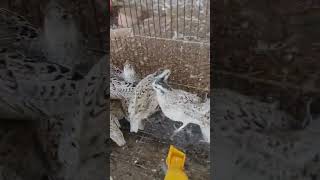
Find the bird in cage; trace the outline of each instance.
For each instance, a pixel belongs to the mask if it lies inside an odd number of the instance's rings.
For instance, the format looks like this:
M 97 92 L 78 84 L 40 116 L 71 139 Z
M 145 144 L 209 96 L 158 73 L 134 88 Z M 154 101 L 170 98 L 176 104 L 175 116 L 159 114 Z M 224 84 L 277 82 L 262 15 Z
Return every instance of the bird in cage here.
M 118 68 L 112 64 L 110 66 L 110 73 L 111 77 L 116 77 L 121 79 L 129 83 L 136 84 L 139 82 L 140 78 L 138 74 L 137 74 L 133 65 L 127 60 L 124 64 L 123 69 L 124 70 L 122 70 Z
M 1 38 L 0 43 L 0 48 L 14 48 L 24 52 L 24 53 L 29 54 L 31 53 L 38 54 L 40 53 L 38 44 L 39 40 L 40 33 L 39 29 L 36 28 L 22 16 L 16 13 L 3 8 L 0 8 L 0 19 L 1 23 L 0 26 L 1 30 L 0 33 L 1 37 L 7 37 L 5 38 Z M 41 59 L 38 60 L 41 61 Z
M 203 136 L 204 141 L 210 143 L 210 99 L 206 99 L 204 102 L 200 97 L 182 90 L 172 88 L 166 83 L 165 79 L 169 79 L 170 71 L 165 71 L 165 73 L 161 76 L 156 77 L 154 81 L 152 82 L 152 86 L 156 93 L 156 98 L 158 103 L 161 109 L 165 116 L 174 121 L 178 121 L 183 123 L 182 126 L 175 130 L 171 138 L 179 132 L 190 123 L 199 125 Z
M 110 64 L 110 76 L 113 77 L 123 77 L 123 71 L 117 67 L 112 64 Z
M 39 29 L 35 28 L 23 17 L 6 9 L 0 8 L 0 36 L 5 37 L 0 39 L 0 93 L 3 98 L 0 104 L 0 109 L 2 117 L 12 120 L 34 120 L 37 131 L 36 137 L 39 138 L 39 146 L 37 151 L 43 153 L 43 161 L 48 163 L 48 179 L 69 179 L 75 175 L 75 171 L 79 166 L 82 152 L 87 152 L 89 147 L 81 147 L 78 145 L 85 142 L 93 137 L 104 137 L 105 133 L 105 127 L 95 125 L 105 123 L 106 109 L 105 93 L 107 89 L 106 78 L 104 75 L 107 66 L 105 57 L 96 61 L 100 62 L 89 68 L 88 73 L 80 74 L 73 70 L 74 66 L 69 66 L 62 61 L 57 61 L 49 58 L 41 47 L 44 34 Z M 103 146 L 99 145 L 104 143 L 104 139 L 100 138 L 91 145 L 96 152 L 104 151 Z M 64 14 L 60 18 L 65 19 Z
M 0 67 L 0 93 L 3 98 L 0 104 L 0 110 L 3 118 L 29 120 L 37 120 L 36 127 L 38 134 L 41 151 L 44 153 L 45 160 L 50 166 L 50 178 L 68 178 L 73 176 L 75 171 L 79 164 L 80 153 L 83 149 L 79 147 L 80 142 L 80 128 L 82 133 L 87 135 L 84 137 L 103 136 L 104 127 L 95 127 L 94 131 L 87 126 L 83 129 L 83 123 L 87 124 L 94 123 L 101 123 L 105 122 L 106 112 L 106 104 L 104 91 L 107 89 L 103 75 L 107 63 L 103 57 L 91 70 L 86 76 L 75 75 L 71 70 L 58 64 L 47 61 L 38 61 L 39 56 L 26 56 L 24 53 L 12 48 L 0 48 L 0 61 L 3 63 Z M 101 147 L 96 146 L 97 150 L 100 151 Z
M 57 63 L 74 68 L 78 65 L 82 63 L 88 63 L 88 56 L 84 53 L 87 52 L 85 48 L 85 42 L 81 32 L 80 32 L 73 16 L 69 11 L 65 10 L 65 8 L 55 0 L 51 0 L 48 4 L 45 9 L 45 15 L 43 28 L 43 32 L 41 36 L 41 43 L 43 47 L 43 51 L 50 60 Z
M 1 8 L 0 11 L 0 19 L 4 22 L 1 26 L 2 31 L 8 38 L 2 38 L 1 41 L 0 46 L 4 45 L 14 47 L 20 51 L 22 51 L 27 54 L 40 56 L 38 59 L 39 61 L 44 60 L 60 64 L 71 69 L 73 71 L 79 72 L 83 75 L 87 73 L 96 61 L 93 61 L 85 47 L 85 40 L 80 33 L 76 24 L 74 18 L 70 12 L 65 10 L 56 0 L 51 0 L 43 11 L 45 15 L 43 27 L 42 29 L 36 28 L 22 16 L 8 10 Z M 46 58 L 39 58 L 43 56 Z
M 136 72 L 134 66 L 127 60 L 124 65 L 123 71 L 123 75 L 122 75 L 125 80 L 126 81 L 130 83 L 136 84 L 140 81 L 140 77 L 139 76 Z
M 110 83 L 110 95 L 111 99 L 117 99 L 121 102 L 124 113 L 127 120 L 129 119 L 128 116 L 128 109 L 130 98 L 131 98 L 133 93 L 134 93 L 134 89 L 136 85 L 140 80 L 140 78 L 137 74 L 134 68 L 135 67 L 128 62 L 130 61 L 126 61 L 122 70 L 118 68 L 112 64 L 110 66 L 110 76 L 111 74 Z
M 55 59 L 58 61 L 63 61 L 58 63 L 73 64 L 75 59 L 76 54 L 78 50 L 79 41 L 80 35 L 78 31 L 74 20 L 71 14 L 65 11 L 66 10 L 53 0 L 51 0 L 48 4 L 46 8 L 45 19 L 44 17 L 43 38 L 44 44 L 46 47 L 46 52 L 50 58 Z
M 127 81 L 126 80 L 132 81 L 130 77 L 126 77 L 127 73 L 125 73 L 119 69 L 118 69 L 114 67 L 109 67 L 111 68 L 110 71 L 111 76 L 110 77 L 110 98 L 113 99 L 130 99 L 133 93 L 135 88 L 135 84 Z
M 138 129 L 143 130 L 144 130 L 144 128 L 145 122 L 142 120 L 145 120 L 150 116 L 156 112 L 158 111 L 158 103 L 155 96 L 155 92 L 152 87 L 152 83 L 155 79 L 156 77 L 160 77 L 164 76 L 167 72 L 167 70 L 159 69 L 157 71 L 143 78 L 137 85 L 134 89 L 134 92 L 128 103 L 129 103 L 128 112 L 129 112 L 130 130 L 132 132 L 138 132 Z M 168 80 L 166 79 L 168 78 L 164 77 L 164 81 Z
M 120 99 L 124 107 L 127 107 L 124 109 L 128 109 L 128 102 L 132 95 L 134 91 L 135 87 L 137 83 L 140 79 L 139 75 L 136 72 L 133 65 L 131 65 L 129 61 L 126 61 L 122 70 L 111 64 L 110 67 L 110 98 L 113 99 Z

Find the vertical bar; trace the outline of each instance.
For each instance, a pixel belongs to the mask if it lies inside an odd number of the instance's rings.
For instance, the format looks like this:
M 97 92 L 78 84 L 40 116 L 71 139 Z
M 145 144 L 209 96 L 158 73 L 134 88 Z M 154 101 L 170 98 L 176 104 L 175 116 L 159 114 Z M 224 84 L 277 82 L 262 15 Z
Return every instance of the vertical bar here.
M 109 62 L 107 64 L 111 63 L 110 62 L 111 54 L 110 56 L 111 52 L 111 33 L 110 35 L 111 29 L 111 18 L 110 20 L 111 14 L 111 10 L 110 12 L 111 6 L 111 0 L 107 2 L 106 6 L 107 10 L 106 15 L 106 19 L 105 19 L 107 24 L 105 25 L 107 25 L 105 29 L 105 32 L 104 32 L 106 36 L 104 40 L 104 47 L 106 50 L 108 54 L 109 52 Z
M 144 36 L 146 34 L 145 31 L 145 26 L 144 21 L 142 21 L 143 25 Z M 141 0 L 140 0 L 140 4 L 141 12 L 143 8 L 142 9 L 142 4 Z M 137 13 L 137 15 L 138 15 L 138 14 Z
M 206 13 L 206 19 L 205 20 L 207 24 L 210 24 L 210 12 L 208 9 L 210 9 L 210 2 L 211 1 L 207 0 Z M 209 37 L 208 37 L 210 42 L 210 32 L 209 34 Z M 208 40 L 207 37 L 207 36 L 203 36 L 206 37 L 206 42 Z M 209 26 L 209 33 L 210 31 L 210 25 Z
M 148 41 L 149 43 L 150 41 L 146 39 L 143 39 L 143 40 L 144 45 L 142 46 L 146 48 L 146 56 L 149 60 L 150 58 L 150 53 L 149 46 L 146 42 Z M 140 41 L 142 44 L 142 40 L 141 39 L 143 38 L 140 37 Z M 152 47 L 151 49 L 153 49 Z
M 167 25 L 166 21 L 167 17 L 166 16 L 167 16 L 166 11 L 167 13 L 166 8 L 166 6 L 165 1 L 167 0 L 164 0 L 164 5 L 165 13 L 165 28 L 164 26 L 165 38 L 167 34 L 166 29 Z
M 124 0 L 123 2 L 124 14 L 125 14 L 126 26 L 128 29 L 128 23 L 127 19 L 126 10 L 125 5 L 126 7 L 125 2 Z
M 200 26 L 200 13 L 201 7 L 199 3 L 198 14 L 198 25 L 196 38 L 197 40 L 199 36 Z
M 139 20 L 137 21 L 138 25 L 138 29 L 139 35 L 141 35 L 140 28 L 140 24 Z M 138 15 L 137 8 L 136 0 L 134 0 L 135 7 L 136 13 L 136 17 Z
M 131 9 L 132 9 L 131 6 L 130 0 L 128 0 L 129 7 L 130 11 L 131 21 L 133 33 L 135 36 L 135 30 L 133 22 L 132 18 L 133 20 Z M 137 20 L 138 22 L 138 19 Z
M 159 0 L 157 0 L 158 6 L 158 16 L 159 20 L 158 18 L 159 26 L 160 37 L 162 37 L 161 27 L 160 14 L 160 4 Z
M 185 28 L 186 20 L 186 7 L 185 9 L 186 5 L 186 0 L 184 0 L 184 6 L 183 4 L 184 8 L 184 16 L 183 20 L 184 18 L 183 27 L 183 38 L 185 36 L 185 32 L 186 32 Z
M 123 25 L 122 18 L 119 18 L 119 17 L 119 14 L 117 18 L 119 23 L 119 20 L 120 19 L 120 24 L 118 24 L 118 26 L 121 25 L 123 28 Z
M 103 43 L 100 31 L 100 29 L 98 21 L 97 12 L 94 0 L 91 0 L 91 5 L 93 9 L 94 13 L 94 17 L 95 21 L 94 21 L 96 28 L 97 35 L 99 39 L 100 47 L 101 48 L 103 48 Z
M 178 12 L 179 6 L 179 0 L 177 0 L 177 8 L 176 6 L 177 13 L 176 17 L 177 27 L 176 26 L 177 30 L 177 39 L 179 36 L 179 26 L 178 22 L 179 16 L 179 10 Z
M 208 9 L 210 6 L 209 2 L 211 1 L 207 0 L 206 8 L 206 12 L 205 13 L 207 19 L 208 13 Z
M 151 0 L 152 11 L 153 21 L 154 33 L 154 37 L 156 37 L 156 30 L 155 25 L 154 12 L 154 7 L 153 0 Z
M 171 32 L 171 37 L 170 38 L 174 37 L 173 36 L 173 32 L 172 23 L 173 20 L 172 11 L 173 8 L 172 7 L 172 0 L 170 0 L 170 11 L 171 19 L 170 24 L 171 28 L 170 26 Z
M 193 3 L 194 5 L 193 0 L 191 0 L 191 16 L 190 29 L 190 34 L 192 34 L 192 25 L 193 11 Z
M 151 36 L 150 25 L 149 18 L 147 19 L 148 23 L 149 36 Z M 146 7 L 148 11 L 149 9 L 148 4 L 148 0 L 146 0 Z

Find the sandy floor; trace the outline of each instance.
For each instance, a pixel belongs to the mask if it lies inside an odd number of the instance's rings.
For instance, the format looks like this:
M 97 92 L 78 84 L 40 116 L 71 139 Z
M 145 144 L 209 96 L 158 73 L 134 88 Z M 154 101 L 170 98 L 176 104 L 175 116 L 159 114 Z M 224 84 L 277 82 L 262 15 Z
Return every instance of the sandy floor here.
M 197 135 L 197 128 L 194 126 L 187 126 L 185 131 L 181 132 L 181 134 L 173 139 L 173 142 L 168 141 L 169 132 L 173 130 L 168 126 L 172 126 L 172 122 L 170 120 L 162 119 L 161 124 L 162 128 L 156 125 L 161 123 L 153 120 L 153 125 L 149 124 L 146 125 L 146 131 L 141 133 L 129 133 L 127 124 L 126 123 L 123 130 L 127 145 L 124 147 L 118 147 L 114 142 L 107 143 L 112 146 L 112 150 L 110 164 L 110 172 L 114 180 L 144 180 L 163 179 L 165 174 L 165 161 L 170 144 L 177 146 L 187 154 L 187 159 L 185 167 L 187 173 L 190 179 L 201 180 L 209 180 L 209 174 L 210 165 L 208 153 L 208 145 L 204 143 L 194 143 L 199 141 L 199 137 L 192 134 L 192 138 L 188 137 L 189 132 L 193 130 Z M 183 139 L 188 139 L 191 141 L 186 141 Z M 156 134 L 155 129 L 159 129 L 158 130 Z M 159 115 L 155 116 L 159 118 Z
M 112 144 L 111 165 L 111 175 L 114 180 L 144 180 L 159 179 L 163 179 L 165 174 L 165 159 L 168 151 L 169 145 L 155 142 L 152 138 L 142 137 L 138 135 L 126 134 L 127 146 L 121 148 L 116 146 L 117 145 Z M 190 179 L 205 180 L 209 179 L 209 166 L 205 163 L 201 162 L 193 157 L 187 155 L 187 162 L 185 167 L 187 171 L 186 171 Z

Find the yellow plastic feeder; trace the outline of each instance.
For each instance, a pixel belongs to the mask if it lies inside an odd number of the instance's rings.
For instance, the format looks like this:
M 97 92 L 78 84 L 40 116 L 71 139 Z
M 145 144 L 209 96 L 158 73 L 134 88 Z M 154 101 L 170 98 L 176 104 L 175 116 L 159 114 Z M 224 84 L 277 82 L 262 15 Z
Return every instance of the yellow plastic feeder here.
M 166 162 L 168 169 L 164 180 L 188 180 L 188 178 L 185 172 L 184 171 L 184 167 L 186 156 L 185 154 L 174 147 L 175 146 L 170 145 L 170 147 L 168 155 L 166 159 Z

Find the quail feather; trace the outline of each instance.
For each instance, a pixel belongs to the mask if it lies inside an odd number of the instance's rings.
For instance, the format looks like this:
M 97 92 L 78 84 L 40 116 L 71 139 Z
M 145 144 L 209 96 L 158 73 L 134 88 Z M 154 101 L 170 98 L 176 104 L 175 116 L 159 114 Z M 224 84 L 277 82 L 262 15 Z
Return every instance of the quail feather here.
M 205 141 L 210 143 L 210 99 L 208 99 L 204 102 L 201 102 L 201 98 L 200 98 L 195 95 L 182 90 L 172 89 L 164 80 L 168 78 L 170 74 L 170 70 L 165 70 L 162 76 L 157 76 L 153 82 L 152 81 L 152 86 L 156 93 L 156 98 L 159 105 L 161 109 L 165 116 L 174 121 L 178 121 L 183 123 L 182 126 L 175 130 L 173 136 L 180 131 L 190 123 L 199 125 L 204 139 Z

